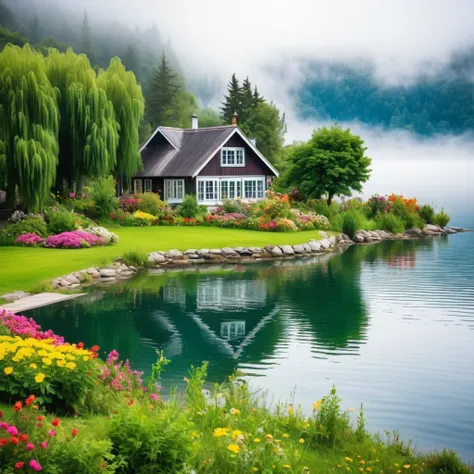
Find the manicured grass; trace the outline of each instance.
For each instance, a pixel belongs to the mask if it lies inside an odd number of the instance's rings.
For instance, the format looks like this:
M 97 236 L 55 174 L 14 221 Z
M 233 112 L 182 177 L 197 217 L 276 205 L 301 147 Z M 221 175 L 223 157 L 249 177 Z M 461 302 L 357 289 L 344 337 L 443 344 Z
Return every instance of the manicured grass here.
M 234 229 L 225 229 L 210 227 L 127 227 L 110 229 L 120 236 L 119 244 L 113 246 L 71 250 L 57 249 L 13 247 L 0 247 L 0 295 L 16 290 L 37 291 L 42 283 L 46 283 L 56 277 L 93 266 L 109 263 L 126 252 L 137 251 L 148 253 L 155 251 L 173 249 L 184 250 L 192 248 L 214 248 L 244 246 L 261 247 L 270 244 L 301 244 L 321 237 L 318 231 L 312 231 L 288 233 L 273 233 Z

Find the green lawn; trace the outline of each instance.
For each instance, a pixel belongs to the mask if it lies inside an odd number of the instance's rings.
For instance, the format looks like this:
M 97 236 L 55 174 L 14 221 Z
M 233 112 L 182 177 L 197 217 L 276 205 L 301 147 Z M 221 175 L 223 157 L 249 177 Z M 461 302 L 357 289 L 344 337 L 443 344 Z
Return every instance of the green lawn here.
M 16 290 L 33 291 L 38 289 L 40 284 L 51 280 L 56 277 L 92 266 L 106 264 L 127 252 L 136 250 L 146 253 L 161 250 L 178 249 L 183 251 L 192 248 L 214 248 L 244 246 L 262 247 L 269 244 L 301 244 L 313 239 L 321 238 L 318 231 L 312 231 L 289 233 L 273 233 L 234 229 L 224 229 L 209 227 L 127 227 L 111 229 L 121 237 L 119 244 L 106 247 L 70 250 L 39 248 L 9 247 L 0 247 L 0 295 Z

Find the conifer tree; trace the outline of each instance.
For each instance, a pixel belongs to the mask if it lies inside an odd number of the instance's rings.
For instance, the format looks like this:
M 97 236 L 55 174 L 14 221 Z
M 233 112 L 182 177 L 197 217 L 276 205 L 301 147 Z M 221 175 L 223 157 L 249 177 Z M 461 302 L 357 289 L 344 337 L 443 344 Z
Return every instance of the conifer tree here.
M 95 63 L 95 57 L 93 53 L 92 47 L 90 25 L 88 15 L 85 9 L 84 14 L 82 27 L 81 34 L 82 35 L 81 42 L 81 46 L 82 52 L 86 54 L 89 58 L 90 63 L 93 64 Z
M 35 44 L 39 42 L 41 38 L 40 35 L 40 29 L 39 20 L 37 15 L 35 15 L 32 20 L 29 27 L 29 39 L 31 43 Z
M 227 125 L 231 124 L 233 114 L 236 112 L 240 117 L 242 110 L 242 93 L 240 85 L 235 73 L 234 72 L 228 85 L 228 94 L 223 98 L 225 99 L 220 110 L 221 110 L 221 116 L 223 123 Z
M 247 121 L 250 116 L 255 105 L 254 100 L 253 94 L 252 85 L 248 77 L 244 81 L 240 92 L 241 96 L 241 101 L 239 117 L 239 122 L 244 123 Z
M 50 49 L 46 61 L 46 73 L 51 84 L 57 92 L 57 99 L 60 115 L 59 140 L 59 160 L 56 187 L 61 192 L 65 184 L 70 190 L 75 187 L 79 192 L 85 178 L 103 176 L 109 174 L 114 168 L 116 164 L 116 152 L 119 141 L 119 126 L 115 119 L 114 109 L 104 90 L 98 87 L 96 81 L 96 74 L 85 55 L 77 55 L 70 49 L 64 54 L 54 49 Z
M 100 71 L 98 79 L 98 85 L 106 92 L 108 100 L 112 102 L 115 112 L 115 116 L 120 128 L 120 138 L 117 151 L 117 161 L 115 169 L 115 176 L 124 183 L 128 181 L 142 165 L 141 157 L 139 151 L 139 126 L 144 114 L 145 103 L 141 88 L 137 83 L 135 75 L 132 71 L 126 71 L 124 66 L 118 58 L 113 58 L 110 63 L 109 67 L 104 71 Z
M 139 58 L 138 52 L 135 46 L 131 44 L 129 44 L 122 57 L 122 63 L 128 71 L 132 71 L 135 75 L 135 76 L 138 81 L 140 77 Z
M 151 79 L 148 93 L 147 108 L 147 116 L 153 127 L 161 125 L 174 125 L 179 121 L 178 101 L 181 88 L 177 74 L 170 66 L 165 53 L 163 53 L 161 59 L 160 65 L 155 70 Z
M 54 89 L 47 78 L 43 56 L 28 45 L 22 47 L 7 45 L 0 54 L 0 186 L 6 186 L 8 202 L 14 204 L 16 191 L 27 210 L 36 211 L 40 209 L 55 180 L 58 155 L 58 142 L 59 116 Z

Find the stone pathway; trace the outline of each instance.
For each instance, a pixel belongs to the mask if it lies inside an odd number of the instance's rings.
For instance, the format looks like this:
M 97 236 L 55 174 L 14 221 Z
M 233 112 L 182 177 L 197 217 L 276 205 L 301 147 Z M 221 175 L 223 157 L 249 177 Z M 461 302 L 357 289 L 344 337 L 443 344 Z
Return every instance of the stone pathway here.
M 23 298 L 0 307 L 11 311 L 17 313 L 48 305 L 51 304 L 79 297 L 84 295 L 86 293 L 72 294 L 50 293 L 40 293 Z

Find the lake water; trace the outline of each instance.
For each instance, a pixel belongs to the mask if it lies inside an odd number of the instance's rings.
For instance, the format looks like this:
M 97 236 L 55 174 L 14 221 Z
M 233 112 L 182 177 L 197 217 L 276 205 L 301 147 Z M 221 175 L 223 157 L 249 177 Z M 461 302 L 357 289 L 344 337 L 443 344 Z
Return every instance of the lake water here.
M 221 381 L 236 369 L 246 371 L 253 387 L 261 387 L 277 398 L 287 400 L 295 389 L 295 401 L 310 409 L 312 403 L 336 386 L 346 408 L 364 405 L 370 431 L 399 430 L 404 439 L 415 439 L 420 450 L 450 447 L 472 462 L 474 455 L 474 232 L 419 241 L 389 242 L 376 245 L 352 247 L 342 254 L 320 259 L 316 258 L 223 268 L 208 272 L 146 275 L 121 284 L 92 290 L 86 297 L 27 312 L 46 328 L 51 328 L 71 342 L 83 341 L 89 346 L 98 343 L 103 351 L 118 350 L 123 358 L 129 358 L 134 367 L 147 371 L 155 359 L 155 349 L 163 349 L 172 362 L 166 369 L 163 386 L 175 385 L 182 389 L 189 365 L 209 360 L 209 381 Z

